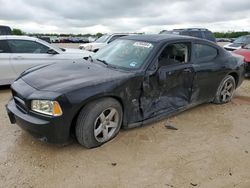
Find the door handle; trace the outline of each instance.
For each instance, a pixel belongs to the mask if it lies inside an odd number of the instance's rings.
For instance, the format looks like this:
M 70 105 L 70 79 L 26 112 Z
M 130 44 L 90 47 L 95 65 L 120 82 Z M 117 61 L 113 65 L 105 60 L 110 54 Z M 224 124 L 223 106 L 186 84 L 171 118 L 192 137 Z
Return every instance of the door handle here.
M 17 56 L 12 59 L 19 60 L 25 59 L 21 56 Z

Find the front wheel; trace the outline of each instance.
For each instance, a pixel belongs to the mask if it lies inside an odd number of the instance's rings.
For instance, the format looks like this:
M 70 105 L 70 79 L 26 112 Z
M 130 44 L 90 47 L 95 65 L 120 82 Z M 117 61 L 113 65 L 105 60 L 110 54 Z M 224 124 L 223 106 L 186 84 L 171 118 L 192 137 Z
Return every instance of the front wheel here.
M 214 103 L 218 104 L 222 104 L 230 102 L 233 97 L 234 92 L 236 87 L 235 79 L 231 75 L 227 75 L 222 81 L 220 85 L 217 90 L 216 97 L 215 95 Z
M 79 143 L 84 146 L 88 148 L 92 148 L 97 147 L 107 142 L 112 139 L 118 134 L 121 127 L 123 115 L 122 108 L 119 102 L 112 98 L 105 98 L 92 102 L 82 109 L 78 117 L 76 124 L 76 137 Z

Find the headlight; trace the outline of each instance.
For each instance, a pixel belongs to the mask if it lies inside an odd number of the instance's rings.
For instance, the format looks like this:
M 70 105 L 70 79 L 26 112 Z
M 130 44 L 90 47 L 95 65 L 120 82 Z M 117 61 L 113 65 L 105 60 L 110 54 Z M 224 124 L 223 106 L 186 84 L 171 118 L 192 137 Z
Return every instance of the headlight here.
M 62 111 L 60 106 L 58 102 L 57 101 L 41 100 L 32 100 L 31 105 L 31 110 L 32 110 L 39 113 L 53 116 L 60 116 L 62 115 Z

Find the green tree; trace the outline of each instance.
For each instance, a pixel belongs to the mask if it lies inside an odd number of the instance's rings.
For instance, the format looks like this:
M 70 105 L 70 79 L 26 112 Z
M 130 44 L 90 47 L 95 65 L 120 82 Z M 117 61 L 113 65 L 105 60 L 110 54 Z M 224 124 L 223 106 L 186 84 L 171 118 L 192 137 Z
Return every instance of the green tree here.
M 99 32 L 97 34 L 96 32 L 96 37 L 101 38 L 99 37 L 103 36 L 103 34 Z
M 237 38 L 241 36 L 248 35 L 249 33 L 250 32 L 240 31 L 235 31 L 231 32 L 215 32 L 214 34 L 216 38 Z
M 24 33 L 21 29 L 13 28 L 12 30 L 12 34 L 15 35 L 24 35 Z

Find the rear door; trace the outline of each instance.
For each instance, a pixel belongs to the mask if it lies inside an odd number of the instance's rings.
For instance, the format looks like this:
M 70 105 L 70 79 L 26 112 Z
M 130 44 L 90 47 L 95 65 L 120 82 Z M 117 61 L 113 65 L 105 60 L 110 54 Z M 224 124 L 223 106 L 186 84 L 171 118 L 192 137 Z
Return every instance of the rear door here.
M 10 63 L 10 50 L 8 44 L 6 40 L 0 40 L 0 85 L 11 84 L 14 80 L 16 76 L 15 72 L 13 68 Z
M 10 60 L 11 64 L 14 68 L 16 75 L 17 76 L 25 70 L 31 67 L 42 64 L 50 63 L 55 61 L 54 54 L 48 54 L 49 47 L 35 41 L 29 40 L 23 40 L 9 39 L 8 42 L 10 48 L 12 53 L 11 52 Z
M 159 114 L 176 111 L 188 105 L 189 105 L 192 91 L 192 87 L 194 75 L 194 71 L 192 63 L 190 58 L 191 56 L 191 42 L 178 42 L 176 43 L 172 43 L 165 46 L 160 54 L 157 58 L 157 62 L 158 66 L 157 71 L 153 74 L 150 73 L 150 71 L 146 72 L 143 85 L 143 92 L 141 98 L 141 108 L 143 112 L 143 118 L 146 119 L 153 117 Z
M 195 76 L 193 88 L 194 92 L 192 98 L 192 100 L 198 102 L 198 103 L 211 100 L 214 96 L 220 82 L 225 74 L 223 71 L 226 71 L 221 62 L 223 62 L 223 59 L 220 59 L 219 51 L 215 46 L 209 45 L 211 44 L 204 42 L 200 41 L 198 42 L 194 42 L 193 45 L 193 56 L 194 60 Z

